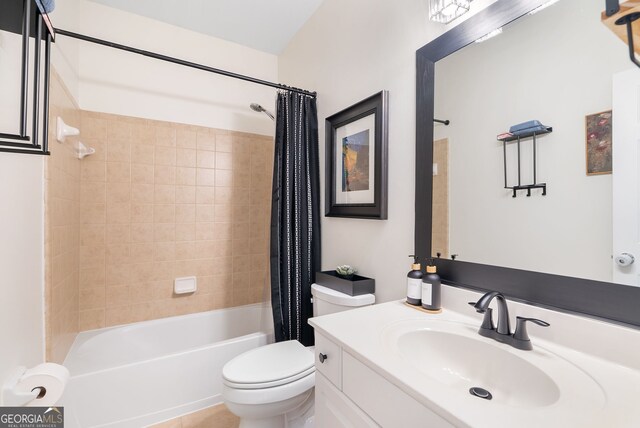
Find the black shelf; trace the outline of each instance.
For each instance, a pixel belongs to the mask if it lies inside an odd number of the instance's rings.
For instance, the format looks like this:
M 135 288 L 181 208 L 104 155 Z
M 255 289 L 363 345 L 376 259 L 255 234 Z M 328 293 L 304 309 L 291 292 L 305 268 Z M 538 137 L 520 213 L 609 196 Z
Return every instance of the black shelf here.
M 517 198 L 517 192 L 523 190 L 527 192 L 526 196 L 530 198 L 532 189 L 542 189 L 542 196 L 546 196 L 547 192 L 547 183 L 537 183 L 537 155 L 536 151 L 537 137 L 543 135 L 551 133 L 554 129 L 551 127 L 544 127 L 546 128 L 497 139 L 503 143 L 504 171 L 504 188 L 507 189 L 512 190 L 512 197 Z M 521 140 L 531 138 L 532 138 L 533 160 L 533 184 L 526 184 L 524 186 L 521 182 Z M 507 162 L 506 147 L 508 143 L 514 141 L 517 143 L 517 150 L 518 158 L 517 162 L 518 182 L 517 186 L 509 186 L 507 183 Z
M 544 135 L 552 132 L 554 128 L 550 127 L 546 127 L 544 130 L 540 130 L 529 132 L 523 134 L 510 136 L 502 139 L 498 139 L 498 141 L 505 142 L 509 142 L 516 141 L 519 139 L 524 139 L 536 136 Z

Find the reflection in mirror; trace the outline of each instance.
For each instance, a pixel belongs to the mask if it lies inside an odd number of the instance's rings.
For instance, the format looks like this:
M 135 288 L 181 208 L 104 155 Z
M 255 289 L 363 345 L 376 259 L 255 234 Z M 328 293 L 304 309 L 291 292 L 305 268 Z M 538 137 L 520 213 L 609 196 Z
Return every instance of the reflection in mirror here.
M 613 90 L 613 81 L 628 81 L 640 88 L 640 71 L 629 62 L 625 45 L 600 20 L 603 1 L 563 0 L 533 15 L 523 17 L 506 27 L 502 34 L 481 43 L 475 43 L 436 63 L 435 117 L 452 121 L 449 126 L 435 123 L 432 254 L 457 255 L 459 260 L 604 281 L 639 285 L 635 268 L 640 261 L 626 268 L 616 265 L 612 256 L 635 251 L 626 244 L 614 249 L 619 235 L 634 235 L 640 214 L 636 211 L 625 231 L 614 232 L 612 217 L 616 207 L 626 203 L 614 198 L 611 184 L 622 174 L 637 185 L 636 169 L 616 169 L 618 159 L 635 155 L 615 138 L 613 142 L 613 174 L 587 175 L 587 139 L 591 133 L 592 167 L 605 171 L 611 141 L 603 130 L 586 129 L 587 116 L 611 110 L 623 98 L 630 109 L 637 108 L 638 92 L 625 87 Z M 518 143 L 509 141 L 504 148 L 497 135 L 509 131 L 510 126 L 536 119 L 554 131 L 536 138 L 536 180 L 547 184 L 547 195 L 540 189 L 516 192 L 505 188 L 505 158 L 507 187 L 518 183 Z M 520 145 L 521 184 L 532 184 L 534 177 L 533 140 L 523 138 Z M 613 111 L 614 136 L 619 134 L 617 120 L 622 124 L 623 111 Z M 638 210 L 638 194 L 635 190 L 632 206 Z M 596 125 L 608 115 L 594 118 Z
M 446 258 L 450 256 L 449 249 L 449 178 L 448 170 L 449 166 L 449 142 L 447 138 L 443 138 L 438 140 L 434 141 L 433 150 L 434 155 L 433 198 L 432 225 L 432 253 Z

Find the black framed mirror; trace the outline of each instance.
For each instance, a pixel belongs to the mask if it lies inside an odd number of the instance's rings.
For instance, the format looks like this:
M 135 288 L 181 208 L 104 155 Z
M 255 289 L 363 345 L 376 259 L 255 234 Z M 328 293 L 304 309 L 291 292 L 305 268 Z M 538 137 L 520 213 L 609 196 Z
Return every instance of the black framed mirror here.
M 627 286 L 610 282 L 504 266 L 494 264 L 441 258 L 437 260 L 438 272 L 447 285 L 464 287 L 481 291 L 494 290 L 501 291 L 509 298 L 544 307 L 576 313 L 640 328 L 640 313 L 637 309 L 637 304 L 640 300 L 640 287 Z M 415 236 L 415 250 L 417 255 L 423 258 L 434 256 L 432 249 L 433 195 L 434 130 L 436 63 L 469 45 L 492 31 L 506 26 L 545 4 L 548 0 L 499 0 L 477 14 L 418 50 L 416 54 L 417 79 L 416 92 L 416 181 L 415 207 L 416 213 Z M 502 130 L 497 128 L 495 134 Z

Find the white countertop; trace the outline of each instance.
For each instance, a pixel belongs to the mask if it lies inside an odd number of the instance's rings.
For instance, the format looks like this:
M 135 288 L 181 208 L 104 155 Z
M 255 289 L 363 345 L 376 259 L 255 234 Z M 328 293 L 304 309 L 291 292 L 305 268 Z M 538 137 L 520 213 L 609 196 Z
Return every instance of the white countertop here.
M 570 395 L 561 389 L 560 399 L 550 405 L 534 407 L 505 405 L 497 400 L 489 401 L 471 396 L 468 392 L 450 388 L 437 382 L 414 367 L 391 349 L 387 332 L 392 325 L 421 325 L 430 320 L 461 325 L 468 331 L 479 328 L 483 317 L 466 304 L 478 299 L 482 294 L 443 285 L 443 313 L 435 315 L 427 314 L 407 306 L 400 300 L 310 319 L 310 324 L 319 332 L 339 343 L 346 351 L 427 407 L 456 426 L 483 427 L 503 426 L 508 427 L 640 427 L 640 330 L 509 301 L 512 326 L 516 315 L 540 318 L 552 324 L 549 328 L 528 327 L 534 351 L 522 351 L 477 335 L 477 339 L 495 345 L 532 363 L 557 356 L 588 375 L 600 388 L 571 389 Z M 559 383 L 573 382 L 568 370 L 566 376 L 561 370 L 552 374 Z M 498 312 L 494 310 L 494 323 Z

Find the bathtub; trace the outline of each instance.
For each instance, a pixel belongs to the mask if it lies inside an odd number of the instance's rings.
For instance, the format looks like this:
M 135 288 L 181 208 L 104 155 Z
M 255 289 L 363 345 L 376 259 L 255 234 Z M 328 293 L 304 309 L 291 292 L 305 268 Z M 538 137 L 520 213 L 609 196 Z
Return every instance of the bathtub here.
M 156 423 L 221 403 L 222 369 L 226 362 L 243 352 L 267 344 L 273 336 L 263 330 L 271 327 L 269 306 L 258 304 L 143 322 L 79 333 L 64 363 L 71 373 L 71 379 L 59 404 L 65 406 L 65 420 L 67 428 L 108 427 L 137 428 Z

